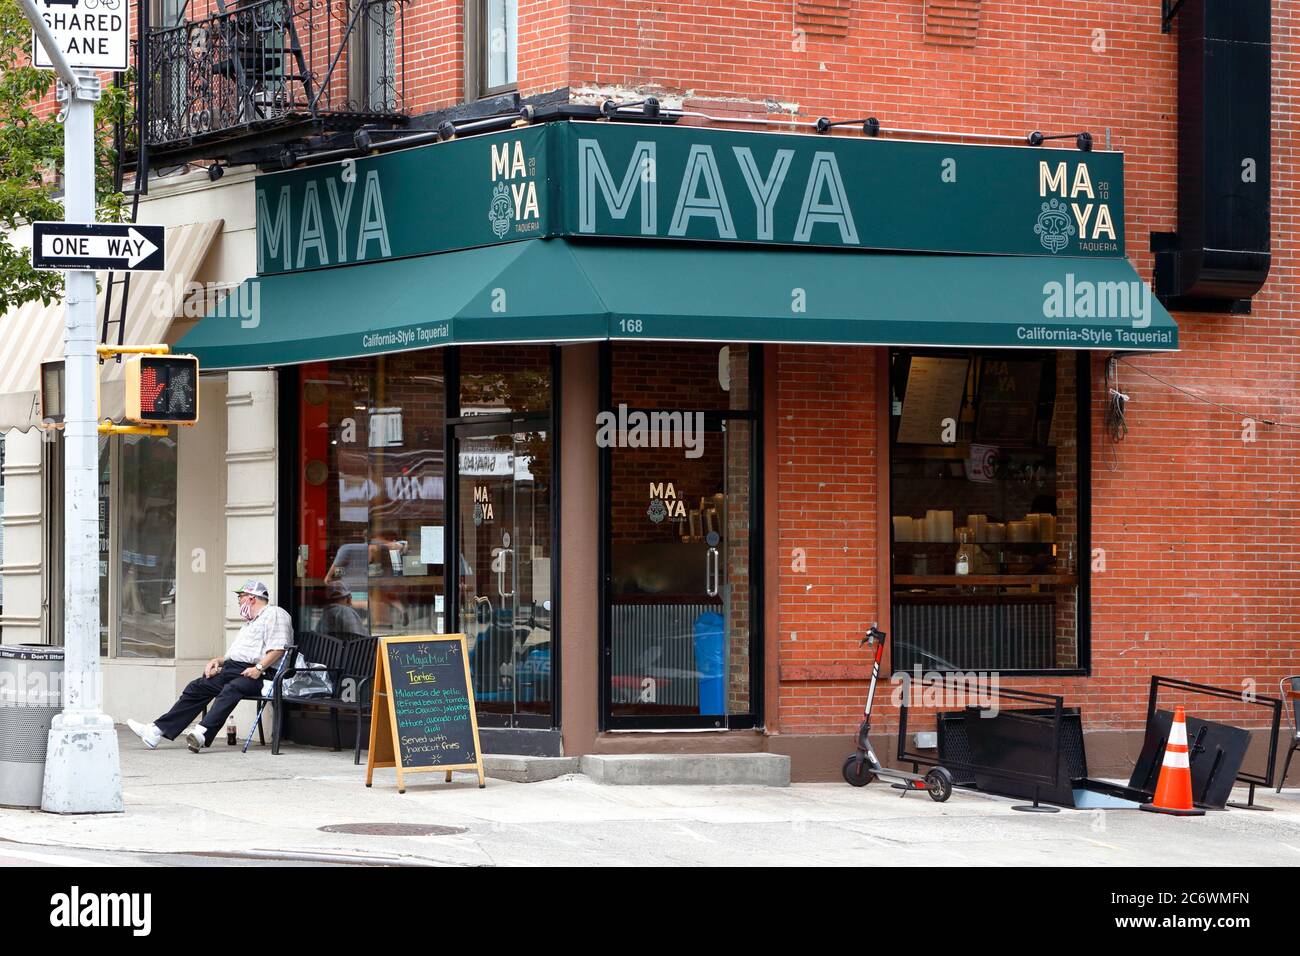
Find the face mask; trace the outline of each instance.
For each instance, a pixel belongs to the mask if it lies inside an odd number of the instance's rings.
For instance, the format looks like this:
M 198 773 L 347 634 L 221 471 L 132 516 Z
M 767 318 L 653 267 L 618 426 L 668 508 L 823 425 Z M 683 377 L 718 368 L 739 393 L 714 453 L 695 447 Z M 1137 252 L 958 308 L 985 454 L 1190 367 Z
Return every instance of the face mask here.
M 241 603 L 240 608 L 240 616 L 246 621 L 252 621 L 255 616 L 254 610 L 255 608 L 254 603 L 250 601 L 246 603 Z

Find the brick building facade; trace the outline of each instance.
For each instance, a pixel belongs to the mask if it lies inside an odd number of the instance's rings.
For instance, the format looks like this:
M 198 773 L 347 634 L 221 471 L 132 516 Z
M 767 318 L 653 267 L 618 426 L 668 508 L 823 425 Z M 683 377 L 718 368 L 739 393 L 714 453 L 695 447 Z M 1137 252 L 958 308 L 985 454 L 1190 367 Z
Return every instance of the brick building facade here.
M 893 552 L 891 480 L 897 356 L 884 345 L 779 344 L 763 341 L 731 352 L 730 397 L 694 395 L 691 376 L 713 368 L 714 354 L 683 344 L 558 345 L 550 410 L 558 433 L 559 490 L 543 513 L 555 508 L 563 714 L 565 752 L 768 750 L 792 754 L 796 778 L 834 778 L 860 716 L 870 666 L 857 640 L 873 620 L 890 630 L 902 577 L 925 578 Z M 1180 352 L 1064 352 L 1056 358 L 1055 415 L 1039 443 L 1054 454 L 1052 558 L 1085 589 L 1057 593 L 1051 667 L 1002 679 L 1005 686 L 1057 694 L 1082 711 L 1092 772 L 1125 774 L 1140 744 L 1150 677 L 1157 674 L 1266 694 L 1296 668 L 1300 480 L 1300 371 L 1291 228 L 1296 224 L 1293 13 L 1275 4 L 1272 31 L 1272 267 L 1248 314 L 1176 311 Z M 1097 149 L 1124 153 L 1125 254 L 1143 280 L 1152 276 L 1151 234 L 1178 228 L 1178 31 L 1162 34 L 1160 4 L 894 0 L 730 4 L 519 2 L 512 37 L 515 80 L 497 89 L 482 79 L 483 22 L 497 5 L 411 0 L 400 7 L 402 107 L 417 132 L 531 104 L 659 101 L 685 127 L 810 133 L 812 120 L 879 118 L 885 137 L 946 143 L 1090 131 Z M 730 594 L 728 707 L 756 713 L 758 726 L 716 734 L 607 732 L 602 607 L 590 579 L 607 571 L 610 530 L 624 545 L 653 543 L 661 529 L 646 523 L 646 484 L 674 469 L 684 483 L 730 500 L 724 532 Z M 586 440 L 590 412 L 606 403 L 690 409 L 697 400 L 714 415 L 741 409 L 723 450 L 731 469 L 719 485 L 708 457 L 695 462 L 659 452 L 610 466 Z M 548 383 L 550 373 L 535 346 L 508 345 L 461 352 L 459 371 L 515 361 Z M 1076 363 L 1087 365 L 1090 461 L 1082 475 L 1072 426 Z M 938 236 L 963 226 L 940 201 L 907 212 Z M 1200 714 L 1258 726 L 1249 702 L 1196 702 Z M 337 377 L 324 363 L 279 392 L 279 403 L 301 404 L 311 383 Z M 1122 440 L 1107 417 L 1111 386 L 1129 396 Z M 313 551 L 295 577 L 324 580 L 325 555 Z M 888 686 L 878 697 L 886 734 L 898 725 Z M 603 489 L 609 469 L 635 478 Z M 426 444 L 455 461 L 441 434 Z M 915 289 L 916 310 L 928 308 L 923 281 Z M 293 428 L 315 419 L 305 403 Z M 1036 583 L 1013 595 L 1031 602 Z

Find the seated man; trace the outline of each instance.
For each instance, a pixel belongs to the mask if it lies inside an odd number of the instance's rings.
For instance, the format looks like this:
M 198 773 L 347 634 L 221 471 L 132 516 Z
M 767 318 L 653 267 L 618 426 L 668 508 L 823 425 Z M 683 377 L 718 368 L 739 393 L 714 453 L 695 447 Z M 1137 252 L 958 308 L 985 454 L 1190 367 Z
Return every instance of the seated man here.
M 208 701 L 214 701 L 203 723 L 195 723 L 186 733 L 186 745 L 194 754 L 211 744 L 238 703 L 246 696 L 259 694 L 263 679 L 279 660 L 292 640 L 292 620 L 286 610 L 269 604 L 269 591 L 261 581 L 250 580 L 236 592 L 241 617 L 246 620 L 225 659 L 215 658 L 207 663 L 202 676 L 190 682 L 172 709 L 149 725 L 130 719 L 127 724 L 151 750 L 164 738 L 174 740 L 188 723 L 199 715 Z

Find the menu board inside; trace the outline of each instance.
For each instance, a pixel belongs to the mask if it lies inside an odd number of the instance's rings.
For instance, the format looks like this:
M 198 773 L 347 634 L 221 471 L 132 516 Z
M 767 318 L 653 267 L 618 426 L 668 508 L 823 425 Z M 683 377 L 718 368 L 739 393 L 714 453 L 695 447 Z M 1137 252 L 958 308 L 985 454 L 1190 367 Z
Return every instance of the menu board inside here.
M 910 444 L 952 444 L 955 439 L 955 426 L 962 412 L 969 368 L 969 359 L 926 356 L 912 356 L 902 406 L 902 414 L 896 438 L 897 443 Z M 945 428 L 952 429 L 953 434 L 945 441 Z

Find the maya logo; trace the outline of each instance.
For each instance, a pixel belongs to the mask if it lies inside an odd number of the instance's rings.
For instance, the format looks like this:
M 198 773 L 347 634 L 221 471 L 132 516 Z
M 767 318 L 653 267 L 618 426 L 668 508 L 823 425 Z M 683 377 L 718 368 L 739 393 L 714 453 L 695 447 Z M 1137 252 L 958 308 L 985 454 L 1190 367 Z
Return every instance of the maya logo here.
M 1054 255 L 1067 247 L 1073 237 L 1078 236 L 1078 250 L 1090 252 L 1113 252 L 1118 250 L 1117 234 L 1110 207 L 1110 182 L 1100 181 L 1094 185 L 1087 163 L 1078 161 L 1071 178 L 1067 162 L 1062 161 L 1053 166 L 1044 160 L 1039 162 L 1039 196 L 1044 199 L 1034 229 L 1042 246 Z
M 1075 224 L 1071 221 L 1066 205 L 1054 198 L 1041 204 L 1041 211 L 1033 231 L 1040 237 L 1040 244 L 1054 255 L 1067 247 L 1070 238 L 1076 234 Z
M 514 217 L 508 189 L 506 183 L 498 182 L 493 191 L 489 215 L 493 233 L 499 238 L 503 238 L 509 229 Z
M 63 928 L 98 927 L 129 927 L 135 937 L 148 936 L 151 931 L 151 894 L 147 892 L 139 893 L 82 893 L 77 885 L 73 885 L 68 893 L 56 893 L 51 898 L 50 926 Z
M 535 156 L 526 156 L 521 139 L 491 144 L 491 180 L 494 184 L 488 216 L 494 235 L 499 239 L 504 238 L 513 227 L 518 234 L 540 231 L 540 208 L 537 187 L 537 161 Z
M 311 179 L 296 178 L 281 185 L 276 195 L 273 185 L 261 186 L 256 190 L 256 221 L 258 273 L 332 266 L 378 258 L 391 258 L 393 253 L 379 171 L 370 169 L 359 183 L 354 164 L 343 169 L 339 176 L 310 170 Z

